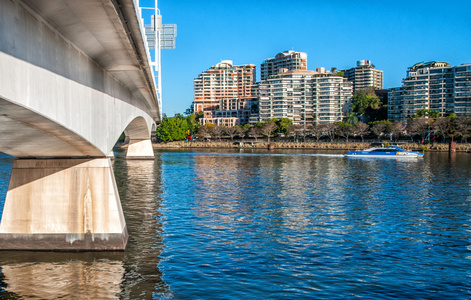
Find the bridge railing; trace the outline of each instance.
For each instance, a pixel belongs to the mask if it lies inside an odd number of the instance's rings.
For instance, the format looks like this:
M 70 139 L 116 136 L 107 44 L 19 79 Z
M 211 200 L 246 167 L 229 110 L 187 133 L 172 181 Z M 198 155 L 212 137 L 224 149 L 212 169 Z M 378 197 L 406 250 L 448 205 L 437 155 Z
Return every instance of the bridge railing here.
M 176 24 L 162 24 L 162 16 L 160 15 L 160 11 L 157 6 L 157 1 L 155 0 L 154 7 L 140 6 L 139 0 L 134 0 L 139 18 L 139 24 L 141 28 L 141 33 L 145 42 L 146 51 L 148 55 L 149 62 L 153 69 L 154 78 L 153 78 L 156 89 L 159 107 L 162 107 L 162 92 L 161 69 L 161 49 L 175 49 L 176 28 Z M 160 112 L 162 115 L 162 108 Z

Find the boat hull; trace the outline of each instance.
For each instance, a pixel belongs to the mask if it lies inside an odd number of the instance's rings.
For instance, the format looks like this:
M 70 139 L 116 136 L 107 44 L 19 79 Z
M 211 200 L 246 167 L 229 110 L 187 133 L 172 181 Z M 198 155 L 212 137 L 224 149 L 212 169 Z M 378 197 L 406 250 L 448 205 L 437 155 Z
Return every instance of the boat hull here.
M 382 155 L 362 154 L 347 154 L 346 157 L 359 158 L 383 158 L 402 159 L 416 159 L 422 157 L 423 155 L 416 154 L 404 155 L 400 155 L 390 154 Z
M 371 148 L 366 150 L 356 151 L 348 151 L 346 157 L 350 157 L 363 158 L 361 157 L 370 158 L 396 158 L 394 159 L 403 158 L 418 158 L 423 157 L 423 153 L 416 152 L 412 151 L 406 151 L 396 146 L 394 147 L 381 147 Z

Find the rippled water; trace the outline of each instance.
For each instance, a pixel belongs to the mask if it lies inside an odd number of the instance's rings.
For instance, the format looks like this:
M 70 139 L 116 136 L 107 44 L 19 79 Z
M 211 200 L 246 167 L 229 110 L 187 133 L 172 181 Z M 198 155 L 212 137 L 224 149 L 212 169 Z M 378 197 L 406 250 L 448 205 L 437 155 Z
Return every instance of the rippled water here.
M 17 298 L 172 299 L 398 299 L 465 299 L 471 297 L 471 154 L 426 153 L 424 160 L 364 159 L 348 159 L 335 152 L 282 151 L 265 152 L 158 151 L 155 161 L 126 161 L 120 151 L 114 163 L 115 174 L 130 236 L 126 253 L 54 253 L 0 252 L 0 298 L 13 299 Z M 0 208 L 5 196 L 11 164 L 11 158 L 0 157 Z

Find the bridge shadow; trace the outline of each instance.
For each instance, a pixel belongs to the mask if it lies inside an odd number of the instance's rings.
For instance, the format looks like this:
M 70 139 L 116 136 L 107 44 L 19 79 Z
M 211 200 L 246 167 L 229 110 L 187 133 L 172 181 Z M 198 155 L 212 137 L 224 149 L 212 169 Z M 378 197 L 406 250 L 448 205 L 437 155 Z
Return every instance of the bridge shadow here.
M 13 171 L 19 171 L 23 169 L 28 171 L 21 173 L 21 180 L 14 180 L 10 182 L 8 190 L 13 190 L 24 185 L 40 180 L 57 173 L 63 172 L 69 169 L 80 165 L 81 164 L 85 164 L 95 159 L 91 158 L 87 158 L 83 159 L 44 159 L 40 162 L 36 160 L 19 159 L 13 162 Z M 31 171 L 36 169 L 41 171 L 36 172 Z

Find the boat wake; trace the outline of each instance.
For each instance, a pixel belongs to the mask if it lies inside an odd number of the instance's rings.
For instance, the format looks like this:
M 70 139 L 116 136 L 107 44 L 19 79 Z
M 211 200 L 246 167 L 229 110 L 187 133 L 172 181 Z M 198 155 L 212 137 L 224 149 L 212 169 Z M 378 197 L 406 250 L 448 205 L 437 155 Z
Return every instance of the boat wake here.
M 202 156 L 206 156 L 229 157 L 249 156 L 264 157 L 291 157 L 289 156 L 296 157 L 346 157 L 346 155 L 344 154 L 337 154 L 305 153 L 197 153 L 196 155 Z

